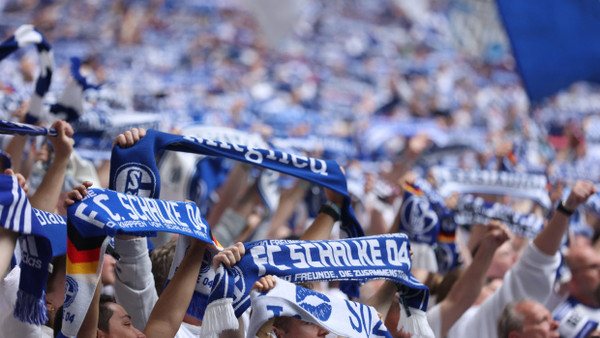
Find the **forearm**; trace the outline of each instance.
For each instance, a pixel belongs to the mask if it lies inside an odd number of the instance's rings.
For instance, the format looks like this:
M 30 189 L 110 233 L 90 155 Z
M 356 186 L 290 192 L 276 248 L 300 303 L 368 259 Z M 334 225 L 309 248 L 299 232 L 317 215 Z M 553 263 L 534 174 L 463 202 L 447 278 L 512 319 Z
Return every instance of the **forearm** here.
M 101 279 L 99 279 L 95 292 L 89 307 L 86 315 L 78 332 L 77 337 L 84 338 L 88 337 L 90 338 L 94 338 L 97 336 L 97 332 L 99 316 L 99 309 L 101 289 Z
M 207 222 L 210 224 L 217 224 L 225 211 L 232 203 L 231 202 L 238 199 L 243 191 L 240 187 L 245 186 L 248 178 L 248 170 L 241 164 L 236 164 L 228 175 L 227 181 L 218 189 L 219 200 L 212 208 L 210 213 L 207 218 Z
M 485 282 L 486 274 L 492 260 L 495 251 L 485 246 L 481 246 L 477 252 L 472 262 L 450 290 L 447 296 L 440 305 L 442 324 L 442 336 L 445 336 L 450 329 L 454 324 L 475 301 L 479 295 Z
M 0 227 L 0 277 L 4 278 L 4 276 L 8 271 L 13 254 L 16 245 L 16 241 L 18 237 L 18 233 Z
M 67 165 L 69 161 L 69 157 L 65 158 L 55 158 L 49 168 L 40 185 L 33 196 L 30 199 L 31 205 L 35 208 L 49 212 L 54 212 L 58 202 L 60 194 L 62 190 Z
M 312 224 L 304 233 L 300 238 L 300 240 L 324 240 L 328 239 L 331 233 L 333 226 L 335 222 L 333 218 L 329 215 L 324 213 L 319 213 L 315 219 Z
M 20 173 L 21 171 L 21 164 L 24 151 L 26 143 L 29 138 L 28 136 L 15 135 L 9 142 L 6 148 L 5 147 L 5 152 L 11 157 L 12 163 L 12 168 L 15 172 Z
M 176 333 L 181 324 L 193 294 L 205 251 L 205 244 L 192 244 L 182 261 L 180 266 L 171 281 L 162 293 L 154 307 L 144 331 L 147 337 L 173 337 Z
M 547 255 L 552 256 L 558 251 L 564 234 L 568 226 L 569 217 L 561 212 L 556 211 L 548 223 L 536 237 L 533 242 L 538 249 L 543 253 Z
M 396 286 L 394 282 L 386 279 L 377 292 L 370 298 L 365 302 L 365 304 L 373 307 L 381 314 L 382 318 L 386 318 L 390 307 L 394 299 L 397 290 Z

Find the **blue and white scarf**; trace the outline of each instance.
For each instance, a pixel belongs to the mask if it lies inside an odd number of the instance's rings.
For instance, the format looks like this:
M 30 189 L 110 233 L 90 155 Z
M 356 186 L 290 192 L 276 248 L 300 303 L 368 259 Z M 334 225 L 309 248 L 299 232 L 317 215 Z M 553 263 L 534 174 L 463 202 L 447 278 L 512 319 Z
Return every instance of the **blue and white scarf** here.
M 401 304 L 407 312 L 401 318 L 402 326 L 411 333 L 416 334 L 431 330 L 425 322 L 425 314 L 430 290 L 411 275 L 410 245 L 405 234 L 389 234 L 383 235 L 348 239 L 317 241 L 267 240 L 245 243 L 246 253 L 232 269 L 226 269 L 223 265 L 219 266 L 217 272 L 204 316 L 202 329 L 205 336 L 217 334 L 223 330 L 238 328 L 237 318 L 251 305 L 250 289 L 262 276 L 270 274 L 294 283 L 321 281 L 349 280 L 362 282 L 373 279 L 388 279 L 398 283 Z
M 71 123 L 75 133 L 73 137 L 76 149 L 80 155 L 84 158 L 92 160 L 109 160 L 111 156 L 111 152 L 113 141 L 118 135 L 131 128 L 160 129 L 164 121 L 164 116 L 160 114 L 139 112 L 130 110 L 116 109 L 104 106 L 97 106 L 85 110 L 85 113 L 76 120 Z
M 160 175 L 165 182 L 164 186 L 161 190 L 160 197 L 164 199 L 177 200 L 189 199 L 195 201 L 205 215 L 208 215 L 208 201 L 210 194 L 224 182 L 231 165 L 221 157 L 208 157 L 204 155 L 187 154 L 180 152 L 168 151 L 161 158 L 159 164 Z M 182 129 L 182 134 L 201 137 L 215 141 L 223 142 L 268 150 L 269 146 L 260 135 L 223 127 L 214 127 L 203 125 L 195 125 Z M 258 179 L 258 187 L 259 193 L 270 213 L 274 212 L 279 202 L 279 194 L 277 180 L 279 175 L 269 170 L 264 170 Z
M 50 44 L 45 39 L 41 33 L 31 25 L 21 25 L 12 36 L 0 44 L 0 61 L 18 49 L 32 43 L 36 44 L 40 60 L 40 74 L 37 80 L 34 95 L 30 98 L 29 110 L 26 116 L 25 122 L 31 124 L 37 123 L 42 117 L 42 109 L 43 99 L 49 89 L 52 77 L 54 66 L 54 59 Z
M 392 337 L 388 330 L 379 318 L 376 310 L 372 307 L 356 302 L 329 296 L 291 283 L 276 277 L 275 287 L 263 295 L 254 289 L 251 293 L 252 309 L 249 326 L 246 337 L 251 338 L 256 336 L 260 328 L 270 319 L 283 316 L 292 317 L 311 323 L 326 329 L 331 333 L 339 336 L 348 337 Z
M 89 189 L 87 197 L 68 208 L 68 221 L 67 274 L 63 317 L 62 336 L 71 337 L 76 335 L 86 314 L 100 276 L 104 251 L 110 238 L 118 234 L 125 234 L 139 236 L 152 236 L 158 231 L 165 231 L 196 238 L 210 244 L 214 244 L 210 234 L 210 228 L 201 215 L 196 205 L 191 203 L 158 200 L 119 193 L 104 189 Z
M 579 338 L 584 337 L 588 337 L 590 333 L 597 329 L 600 321 L 593 315 L 598 309 L 587 307 L 572 297 L 568 297 L 565 301 L 556 308 L 553 313 L 553 319 L 559 322 L 559 327 L 558 329 L 561 337 L 575 337 Z
M 16 177 L 7 175 L 0 175 L 0 224 L 6 229 L 21 234 L 20 249 L 20 263 L 21 271 L 18 294 L 14 312 L 15 317 L 24 322 L 39 325 L 45 324 L 48 319 L 45 299 L 46 281 L 48 277 L 50 262 L 53 255 L 52 243 L 46 230 L 42 225 L 55 224 L 61 220 L 55 218 L 42 211 L 33 209 L 29 203 L 26 194 L 21 188 Z M 59 238 L 61 229 L 48 227 L 51 232 Z M 56 248 L 57 252 L 61 250 L 57 243 Z M 63 226 L 62 235 L 67 234 Z
M 0 134 L 19 135 L 39 136 L 41 135 L 56 136 L 57 133 L 55 129 L 23 123 L 0 120 Z
M 440 167 L 434 167 L 432 170 L 436 183 L 436 187 L 439 193 L 443 196 L 447 196 L 454 192 L 461 193 L 477 193 L 501 195 L 509 195 L 524 198 L 528 198 L 535 201 L 543 207 L 547 209 L 551 209 L 551 203 L 547 189 L 547 180 L 545 176 L 541 175 L 535 175 L 524 173 L 500 171 L 472 170 L 451 169 Z
M 532 214 L 523 214 L 515 211 L 509 206 L 498 203 L 487 202 L 482 198 L 471 195 L 465 195 L 460 197 L 454 216 L 456 223 L 461 226 L 470 226 L 476 223 L 486 225 L 492 219 L 498 219 L 508 226 L 512 233 L 525 238 L 533 239 L 542 229 L 544 220 Z
M 51 105 L 50 112 L 56 115 L 58 119 L 64 120 L 70 122 L 77 120 L 84 112 L 84 91 L 89 88 L 98 89 L 99 85 L 94 85 L 88 82 L 86 78 L 80 73 L 81 61 L 77 58 L 71 58 L 71 65 L 70 69 L 73 80 L 66 87 L 56 103 Z
M 358 237 L 364 235 L 364 231 L 358 222 L 351 207 L 345 177 L 336 161 L 330 160 L 323 160 L 266 149 L 262 149 L 190 136 L 184 136 L 169 134 L 152 130 L 148 130 L 147 134 L 132 147 L 123 149 L 118 146 L 114 147 L 111 159 L 110 180 L 110 188 L 131 194 L 157 198 L 160 194 L 161 179 L 155 161 L 155 155 L 165 150 L 177 151 L 228 158 L 294 176 L 320 185 L 330 189 L 344 196 L 344 203 L 342 209 L 342 228 L 349 237 Z

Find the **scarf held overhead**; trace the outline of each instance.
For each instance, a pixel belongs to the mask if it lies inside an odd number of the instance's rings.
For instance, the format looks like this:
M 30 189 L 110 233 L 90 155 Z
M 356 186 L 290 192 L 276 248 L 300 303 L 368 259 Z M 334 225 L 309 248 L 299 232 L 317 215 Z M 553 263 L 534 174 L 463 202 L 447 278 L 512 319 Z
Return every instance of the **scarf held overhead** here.
M 316 241 L 264 240 L 245 244 L 246 253 L 232 269 L 225 269 L 222 265 L 218 268 L 203 321 L 203 333 L 207 335 L 215 334 L 227 329 L 237 329 L 237 318 L 251 305 L 250 289 L 259 278 L 268 274 L 276 276 L 293 283 L 316 281 L 365 281 L 373 279 L 388 279 L 398 283 L 401 303 L 410 309 L 409 316 L 403 318 L 421 323 L 411 327 L 422 325 L 430 290 L 411 275 L 410 245 L 405 234 L 388 234 L 350 239 Z
M 191 203 L 158 200 L 119 193 L 104 189 L 89 189 L 87 197 L 68 208 L 67 272 L 63 322 L 61 334 L 66 337 L 72 337 L 76 335 L 87 311 L 100 275 L 104 251 L 110 238 L 118 234 L 124 234 L 140 236 L 152 236 L 158 231 L 165 231 L 196 238 L 210 244 L 214 244 L 210 234 L 210 228 L 201 215 L 196 205 Z
M 509 195 L 517 197 L 532 199 L 546 209 L 550 209 L 551 203 L 547 189 L 547 180 L 545 176 L 514 172 L 477 170 L 470 170 L 452 169 L 440 167 L 434 167 L 432 169 L 438 191 L 443 196 L 447 196 L 454 192 L 459 193 L 477 193 L 501 195 Z
M 211 156 L 216 156 L 228 158 L 291 175 L 320 185 L 330 189 L 344 196 L 344 204 L 342 210 L 342 229 L 351 237 L 363 236 L 364 232 L 357 220 L 351 206 L 345 177 L 336 161 L 330 160 L 323 160 L 267 149 L 261 149 L 189 136 L 174 135 L 153 130 L 148 130 L 147 134 L 132 147 L 124 149 L 118 146 L 114 147 L 111 159 L 110 178 L 110 188 L 132 194 L 156 198 L 160 197 L 160 178 L 154 156 L 164 150 L 180 151 Z
M 15 31 L 14 35 L 9 38 L 0 44 L 0 61 L 18 49 L 27 45 L 35 43 L 40 59 L 40 74 L 36 83 L 35 91 L 30 100 L 29 109 L 26 115 L 25 122 L 30 124 L 34 124 L 41 120 L 43 99 L 45 95 L 49 90 L 54 66 L 54 59 L 50 44 L 49 44 L 41 33 L 31 25 L 22 25 Z

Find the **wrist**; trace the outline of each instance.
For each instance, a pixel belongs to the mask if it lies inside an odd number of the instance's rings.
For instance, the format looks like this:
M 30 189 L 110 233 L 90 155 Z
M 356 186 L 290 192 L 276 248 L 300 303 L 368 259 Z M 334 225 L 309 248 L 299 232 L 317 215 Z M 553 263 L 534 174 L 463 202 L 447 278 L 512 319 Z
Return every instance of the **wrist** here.
M 339 221 L 341 218 L 341 211 L 339 206 L 334 203 L 330 201 L 328 201 L 323 204 L 319 210 L 319 213 L 324 213 L 330 216 L 335 220 L 333 221 Z
M 557 206 L 556 211 L 561 213 L 568 217 L 570 217 L 574 212 L 575 211 L 574 208 L 569 207 L 562 201 L 560 201 Z

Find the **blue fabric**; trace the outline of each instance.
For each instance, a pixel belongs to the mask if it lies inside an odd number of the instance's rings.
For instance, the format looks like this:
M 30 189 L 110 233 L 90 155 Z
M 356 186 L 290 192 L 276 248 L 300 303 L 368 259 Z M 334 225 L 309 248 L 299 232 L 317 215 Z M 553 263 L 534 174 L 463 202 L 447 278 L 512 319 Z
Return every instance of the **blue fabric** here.
M 439 231 L 439 216 L 433 208 L 425 194 L 417 187 L 410 185 L 405 188 L 403 201 L 400 209 L 399 226 L 399 232 L 406 233 L 411 242 L 432 245 L 436 243 Z
M 225 298 L 233 299 L 233 307 L 238 318 L 250 305 L 250 289 L 262 276 L 271 274 L 294 283 L 313 281 L 355 281 L 362 282 L 373 279 L 388 279 L 402 285 L 400 295 L 405 301 L 407 306 L 426 311 L 430 290 L 411 275 L 410 244 L 405 234 L 389 234 L 383 235 L 337 240 L 313 241 L 281 240 L 267 240 L 245 243 L 246 254 L 242 258 L 232 269 L 225 269 L 222 265 L 217 272 L 209 299 L 209 303 Z
M 52 255 L 51 243 L 39 220 L 35 216 L 27 198 L 25 191 L 20 188 L 17 178 L 13 176 L 0 175 L 0 224 L 6 229 L 21 234 L 21 260 L 20 264 L 21 270 L 19 285 L 15 307 L 14 314 L 19 320 L 38 325 L 43 325 L 48 319 L 45 301 L 46 281 L 48 277 L 49 266 Z
M 82 237 L 87 238 L 102 236 L 108 236 L 113 237 L 117 234 L 126 234 L 140 236 L 155 236 L 157 231 L 163 231 L 181 234 L 199 239 L 211 244 L 213 243 L 208 225 L 201 215 L 195 203 L 158 200 L 125 194 L 106 189 L 90 188 L 85 198 L 68 208 L 68 218 Z
M 541 230 L 543 225 L 543 220 L 533 214 L 522 214 L 515 211 L 509 206 L 498 203 L 489 202 L 479 197 L 475 197 L 472 195 L 465 195 L 460 197 L 456 212 L 455 211 L 454 219 L 458 225 L 465 226 L 469 226 L 478 223 L 485 225 L 492 219 L 498 219 L 508 226 L 511 232 L 525 238 L 533 239 Z
M 111 189 L 131 194 L 157 198 L 160 193 L 160 178 L 154 156 L 164 150 L 169 150 L 187 152 L 211 156 L 224 157 L 251 164 L 300 178 L 328 188 L 344 196 L 344 204 L 342 210 L 342 228 L 351 237 L 363 236 L 364 232 L 357 220 L 352 209 L 344 175 L 341 171 L 339 165 L 334 160 L 322 160 L 265 149 L 259 149 L 222 142 L 217 142 L 206 139 L 169 134 L 152 130 L 148 130 L 147 134 L 132 147 L 125 149 L 115 146 L 111 157 L 110 182 Z
M 48 91 L 51 83 L 54 66 L 51 47 L 42 34 L 31 25 L 23 25 L 18 28 L 13 35 L 3 42 L 0 46 L 0 61 L 8 56 L 18 49 L 31 43 L 35 43 L 40 59 L 40 74 L 36 82 L 35 91 L 31 100 L 30 107 L 25 118 L 25 122 L 31 124 L 37 123 L 40 119 L 42 102 L 43 98 Z
M 510 40 L 519 71 L 530 100 L 538 102 L 577 81 L 585 81 L 600 82 L 600 69 L 597 64 L 600 57 L 600 20 L 598 16 L 600 12 L 600 3 L 595 0 L 570 1 L 566 0 L 537 0 L 531 1 L 497 0 L 499 11 Z
M 56 136 L 56 130 L 44 127 L 29 124 L 14 122 L 4 120 L 0 120 L 0 134 L 21 135 L 27 135 L 34 136 L 45 135 Z

